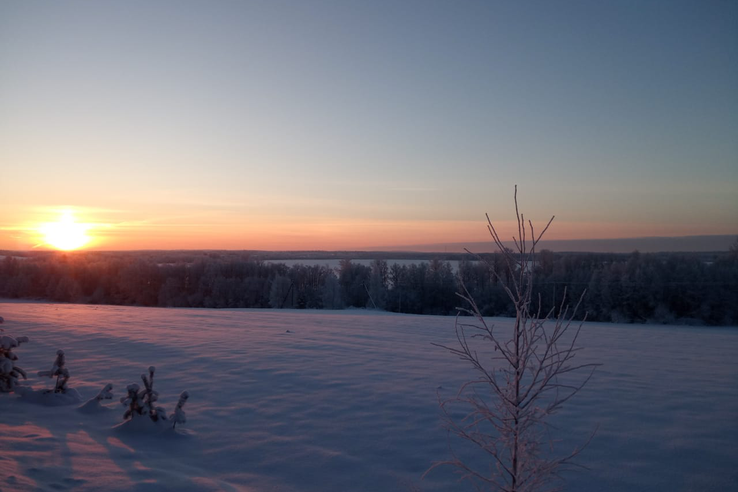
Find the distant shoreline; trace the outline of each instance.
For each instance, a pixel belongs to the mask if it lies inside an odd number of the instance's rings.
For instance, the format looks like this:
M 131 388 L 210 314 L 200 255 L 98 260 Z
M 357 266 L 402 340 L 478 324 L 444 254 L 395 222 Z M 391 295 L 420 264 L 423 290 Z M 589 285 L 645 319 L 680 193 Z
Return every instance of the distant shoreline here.
M 537 250 L 547 249 L 559 253 L 630 253 L 637 250 L 642 253 L 702 253 L 727 251 L 738 237 L 738 233 L 732 235 L 705 235 L 666 237 L 659 236 L 645 237 L 597 239 L 551 240 L 544 239 L 540 242 Z M 463 252 L 467 249 L 476 253 L 486 253 L 494 251 L 494 244 L 490 241 L 464 243 L 460 242 L 450 243 L 440 243 L 388 248 L 371 248 L 371 250 L 378 251 L 450 252 Z M 507 246 L 513 246 L 512 241 Z

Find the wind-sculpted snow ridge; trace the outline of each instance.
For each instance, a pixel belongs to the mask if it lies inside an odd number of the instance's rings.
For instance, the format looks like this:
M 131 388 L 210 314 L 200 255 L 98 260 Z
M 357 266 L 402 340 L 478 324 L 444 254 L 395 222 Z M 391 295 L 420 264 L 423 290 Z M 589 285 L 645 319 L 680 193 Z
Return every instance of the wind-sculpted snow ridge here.
M 111 383 L 107 383 L 96 396 L 90 399 L 78 408 L 78 411 L 85 413 L 99 413 L 113 410 L 112 406 L 104 406 L 104 400 L 113 400 L 113 386 Z
M 33 340 L 19 352 L 29 379 L 22 386 L 49 388 L 49 379 L 36 376 L 38 370 L 49 370 L 50 356 L 63 346 L 73 373 L 73 386 L 88 403 L 57 407 L 30 404 L 15 393 L 0 393 L 0 489 L 4 491 L 69 490 L 150 491 L 408 491 L 457 491 L 463 486 L 451 472 L 438 468 L 419 480 L 434 461 L 450 457 L 437 406 L 437 393 L 451 392 L 469 378 L 467 367 L 430 343 L 450 344 L 454 339 L 453 319 L 362 311 L 204 310 L 10 303 L 0 303 L 5 333 L 22 334 Z M 561 439 L 560 446 L 577 446 L 597 424 L 600 428 L 578 462 L 589 468 L 565 474 L 566 490 L 576 492 L 738 490 L 738 456 L 734 451 L 738 436 L 738 329 L 690 328 L 586 323 L 580 336 L 582 362 L 600 362 L 604 364 L 578 398 L 556 416 L 552 438 Z M 118 400 L 150 364 L 156 364 L 156 388 L 171 417 L 183 387 L 188 389 L 186 425 L 157 432 L 120 425 L 125 408 Z M 114 398 L 106 400 L 103 389 L 112 382 Z M 136 418 L 133 425 L 157 425 L 148 418 Z M 509 320 L 494 320 L 501 331 L 509 328 Z

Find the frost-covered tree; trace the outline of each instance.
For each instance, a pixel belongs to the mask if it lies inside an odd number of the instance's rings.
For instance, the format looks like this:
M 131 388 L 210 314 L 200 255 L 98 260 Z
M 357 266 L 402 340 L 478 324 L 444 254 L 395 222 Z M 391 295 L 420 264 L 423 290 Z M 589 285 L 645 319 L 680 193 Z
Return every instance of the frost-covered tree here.
M 79 299 L 82 295 L 82 290 L 77 281 L 70 277 L 66 276 L 61 278 L 53 291 L 51 298 L 52 300 L 62 302 L 73 302 Z
M 460 296 L 466 303 L 457 316 L 455 327 L 457 343 L 452 346 L 438 345 L 471 366 L 477 376 L 462 385 L 454 396 L 438 399 L 445 425 L 450 433 L 461 438 L 458 445 L 469 444 L 469 451 L 478 450 L 484 465 L 452 450 L 452 458 L 432 466 L 452 465 L 463 479 L 470 481 L 478 490 L 513 492 L 549 490 L 562 465 L 568 464 L 581 448 L 556 457 L 552 442 L 546 439 L 547 419 L 582 389 L 598 364 L 577 362 L 576 356 L 580 349 L 576 344 L 582 323 L 573 321 L 584 294 L 572 309 L 567 306 L 565 293 L 560 305 L 542 312 L 540 297 L 534 300 L 533 293 L 537 244 L 552 222 L 553 216 L 539 235 L 535 235 L 533 225 L 519 213 L 516 187 L 515 200 L 518 234 L 514 239 L 516 251 L 511 251 L 505 247 L 497 231 L 488 217 L 488 230 L 504 261 L 504 270 L 489 267 L 502 285 L 516 313 L 511 331 L 497 328 L 484 317 L 477 303 L 466 288 Z
M 325 276 L 324 283 L 321 289 L 321 296 L 322 304 L 324 309 L 343 309 L 344 305 L 342 293 L 340 284 L 333 270 L 329 270 Z
M 56 376 L 57 378 L 53 392 L 56 393 L 66 393 L 68 388 L 67 384 L 70 377 L 70 373 L 66 366 L 66 360 L 64 351 L 60 349 L 56 352 L 57 356 L 51 370 L 47 371 L 40 371 L 36 374 L 40 377 L 47 377 L 51 378 Z
M 371 264 L 371 272 L 368 285 L 368 293 L 370 301 L 369 306 L 380 309 L 385 309 L 387 304 L 388 290 L 388 281 L 389 269 L 386 260 L 374 259 Z
M 293 307 L 293 298 L 294 296 L 292 283 L 288 277 L 277 275 L 273 280 L 271 286 L 269 300 L 270 306 L 273 308 L 289 308 Z
M 734 260 L 738 260 L 738 237 L 737 237 L 730 246 L 729 249 L 729 258 L 733 259 Z
M 12 350 L 18 346 L 29 341 L 28 337 L 23 336 L 17 337 L 2 335 L 0 338 L 0 392 L 10 392 L 14 390 L 20 377 L 27 380 L 27 375 L 25 371 L 15 363 L 19 358 Z
M 339 280 L 344 296 L 344 302 L 349 306 L 365 308 L 370 302 L 367 284 L 368 285 L 371 272 L 371 268 L 367 266 L 353 263 L 348 259 L 341 259 L 339 265 Z

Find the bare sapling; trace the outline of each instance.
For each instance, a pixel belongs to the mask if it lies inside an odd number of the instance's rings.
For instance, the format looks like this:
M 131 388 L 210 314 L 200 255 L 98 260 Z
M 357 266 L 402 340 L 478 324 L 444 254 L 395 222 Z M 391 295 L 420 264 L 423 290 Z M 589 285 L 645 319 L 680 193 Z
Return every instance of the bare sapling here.
M 536 246 L 553 222 L 553 216 L 537 236 L 532 223 L 519 212 L 516 186 L 515 201 L 518 235 L 513 237 L 514 249 L 507 249 L 487 214 L 488 230 L 503 260 L 504 271 L 497 271 L 488 263 L 491 273 L 503 287 L 515 309 L 515 318 L 512 330 L 497 328 L 482 316 L 479 306 L 462 282 L 463 293 L 458 294 L 466 306 L 458 308 L 455 324 L 456 344 L 449 346 L 436 344 L 472 366 L 477 377 L 463 384 L 455 395 L 449 398 L 438 397 L 445 428 L 452 434 L 463 439 L 459 443 L 471 449 L 474 457 L 463 456 L 451 447 L 451 459 L 434 463 L 426 474 L 438 466 L 452 465 L 464 480 L 468 480 L 479 490 L 517 492 L 555 490 L 563 465 L 570 465 L 591 437 L 581 446 L 563 455 L 556 455 L 547 419 L 584 387 L 599 364 L 578 362 L 576 356 L 580 350 L 578 339 L 584 320 L 574 321 L 584 296 L 584 292 L 571 308 L 565 294 L 559 306 L 543 313 L 540 295 L 534 304 L 533 287 L 535 278 Z

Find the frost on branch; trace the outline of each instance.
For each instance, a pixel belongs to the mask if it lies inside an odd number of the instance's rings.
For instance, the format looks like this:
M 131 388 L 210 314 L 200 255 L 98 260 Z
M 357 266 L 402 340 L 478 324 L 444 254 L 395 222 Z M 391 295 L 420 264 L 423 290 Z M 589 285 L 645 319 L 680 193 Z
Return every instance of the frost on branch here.
M 188 391 L 185 391 L 180 394 L 179 400 L 175 409 L 174 413 L 169 417 L 170 421 L 173 421 L 173 428 L 175 428 L 178 423 L 182 424 L 186 423 L 186 414 L 183 407 L 189 397 Z
M 4 335 L 0 337 L 0 392 L 12 392 L 16 387 L 20 376 L 27 380 L 26 372 L 14 363 L 19 359 L 17 355 L 12 350 L 21 344 L 29 341 L 28 337 L 23 336 L 15 338 Z
M 66 393 L 68 389 L 67 384 L 70 377 L 69 371 L 65 366 L 66 362 L 65 355 L 63 350 L 58 350 L 56 359 L 50 371 L 40 371 L 36 374 L 40 377 L 47 377 L 51 378 L 56 376 L 57 378 L 53 392 L 56 393 Z

